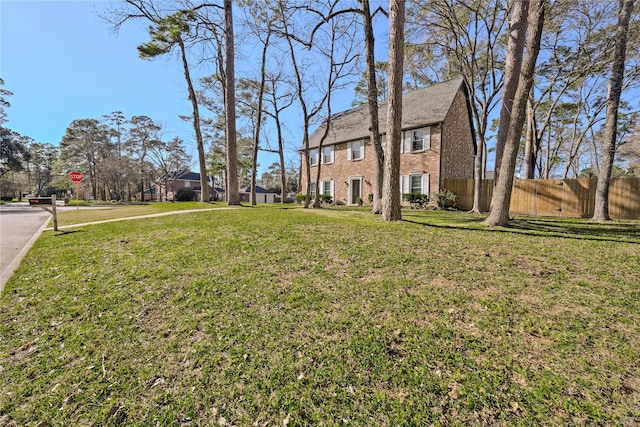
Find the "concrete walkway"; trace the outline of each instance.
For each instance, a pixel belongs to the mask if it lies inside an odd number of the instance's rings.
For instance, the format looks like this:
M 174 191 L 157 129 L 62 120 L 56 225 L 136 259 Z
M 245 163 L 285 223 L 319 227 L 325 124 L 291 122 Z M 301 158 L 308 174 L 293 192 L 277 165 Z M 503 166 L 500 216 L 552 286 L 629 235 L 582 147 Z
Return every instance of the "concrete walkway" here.
M 101 224 L 105 223 L 140 219 L 166 216 L 186 213 L 199 212 L 203 212 L 217 210 L 222 210 L 237 209 L 237 207 L 222 207 L 220 208 L 211 208 L 199 209 L 183 210 L 144 215 L 129 217 L 119 218 L 104 220 L 68 225 L 59 225 L 58 228 L 59 230 L 63 229 L 67 229 L 80 227 L 90 225 Z M 49 227 L 44 229 L 44 231 L 53 231 L 53 227 Z

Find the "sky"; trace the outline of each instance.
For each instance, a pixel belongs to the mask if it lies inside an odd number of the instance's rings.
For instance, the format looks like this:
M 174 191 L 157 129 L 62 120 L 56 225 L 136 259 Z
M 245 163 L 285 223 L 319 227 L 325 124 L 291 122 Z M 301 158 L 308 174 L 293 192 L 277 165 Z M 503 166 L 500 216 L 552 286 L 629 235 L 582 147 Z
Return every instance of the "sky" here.
M 70 123 L 75 119 L 92 118 L 97 119 L 114 111 L 122 111 L 127 118 L 136 115 L 145 115 L 163 124 L 167 140 L 178 135 L 184 140 L 192 157 L 192 168 L 197 169 L 197 153 L 191 124 L 180 119 L 179 115 L 191 115 L 191 110 L 181 65 L 174 56 L 147 61 L 139 58 L 135 47 L 149 40 L 147 26 L 142 22 L 129 22 L 122 26 L 118 34 L 111 33 L 108 25 L 99 19 L 98 14 L 105 11 L 110 5 L 108 1 L 0 0 L 0 74 L 5 83 L 3 88 L 14 93 L 8 100 L 12 105 L 6 111 L 9 119 L 5 126 L 38 142 L 58 144 Z M 301 133 L 290 119 L 286 137 L 290 140 L 288 157 L 298 160 L 293 148 L 301 145 Z M 343 95 L 333 107 L 334 111 L 347 109 L 353 96 L 353 89 Z M 259 160 L 262 171 L 278 158 L 272 154 L 261 153 Z M 237 63 L 235 68 L 241 72 L 251 66 L 252 61 Z M 198 70 L 204 75 L 213 73 L 213 69 Z

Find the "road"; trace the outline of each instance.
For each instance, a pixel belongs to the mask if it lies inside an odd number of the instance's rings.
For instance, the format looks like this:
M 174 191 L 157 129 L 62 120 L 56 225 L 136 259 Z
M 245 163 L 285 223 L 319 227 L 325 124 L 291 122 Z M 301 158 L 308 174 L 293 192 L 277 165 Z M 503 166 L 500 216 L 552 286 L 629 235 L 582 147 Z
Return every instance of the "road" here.
M 27 202 L 0 204 L 0 292 L 2 292 L 6 283 L 20 263 L 20 262 L 50 220 L 51 214 L 43 209 L 30 207 Z

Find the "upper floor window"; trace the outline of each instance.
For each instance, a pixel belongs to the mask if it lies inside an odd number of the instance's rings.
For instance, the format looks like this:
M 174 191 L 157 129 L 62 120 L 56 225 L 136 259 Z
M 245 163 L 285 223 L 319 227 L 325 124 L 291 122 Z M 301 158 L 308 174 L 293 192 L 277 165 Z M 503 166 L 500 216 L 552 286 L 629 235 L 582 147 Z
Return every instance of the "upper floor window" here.
M 318 163 L 318 150 L 316 149 L 311 149 L 309 153 L 309 162 L 310 166 L 316 166 Z
M 403 147 L 403 151 L 407 153 L 412 152 L 417 152 L 421 151 L 430 150 L 430 127 L 425 127 L 427 128 L 416 129 L 408 131 L 405 131 L 405 139 Z
M 352 141 L 347 144 L 347 156 L 348 160 L 359 160 L 364 159 L 365 153 L 364 154 L 365 149 L 363 140 L 359 140 L 357 141 Z
M 327 147 L 323 147 L 323 149 L 322 160 L 323 164 L 329 164 L 333 163 L 334 153 L 334 147 L 332 146 L 325 146 Z

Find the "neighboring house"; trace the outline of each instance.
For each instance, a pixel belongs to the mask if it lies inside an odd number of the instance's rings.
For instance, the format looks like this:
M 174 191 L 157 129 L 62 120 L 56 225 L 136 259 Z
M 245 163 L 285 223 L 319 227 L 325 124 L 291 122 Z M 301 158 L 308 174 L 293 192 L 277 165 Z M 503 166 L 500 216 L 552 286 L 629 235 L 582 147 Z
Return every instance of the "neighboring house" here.
M 435 194 L 443 189 L 444 180 L 451 178 L 473 178 L 476 147 L 469 97 L 462 78 L 455 79 L 403 94 L 402 115 L 402 134 L 400 175 L 401 193 Z M 367 104 L 332 116 L 329 132 L 320 153 L 319 144 L 325 129 L 324 123 L 310 136 L 308 156 L 304 149 L 300 150 L 302 158 L 301 182 L 305 193 L 306 181 L 306 160 L 311 164 L 311 193 L 329 194 L 336 203 L 354 205 L 361 199 L 367 204 L 369 194 L 373 193 L 375 174 L 375 153 L 369 135 L 370 121 Z M 384 148 L 386 138 L 387 102 L 382 100 L 379 104 L 380 131 Z M 315 183 L 318 162 L 322 162 L 320 182 Z
M 201 186 L 199 173 L 184 170 L 171 173 L 167 181 L 164 177 L 160 177 L 155 184 L 155 194 L 157 194 L 159 198 L 158 200 L 163 200 L 168 192 L 173 192 L 174 198 L 179 190 L 184 189 L 192 189 L 194 192 L 194 200 L 200 200 Z M 212 177 L 208 177 L 208 184 L 210 188 L 210 200 L 217 200 L 217 191 L 214 189 Z M 168 188 L 165 189 L 165 181 L 169 182 Z
M 256 202 L 261 203 L 275 203 L 276 201 L 277 193 L 272 192 L 257 185 L 256 186 Z M 240 195 L 240 201 L 245 202 L 250 202 L 251 190 L 251 186 L 248 186 L 244 191 L 240 192 L 239 197 Z

